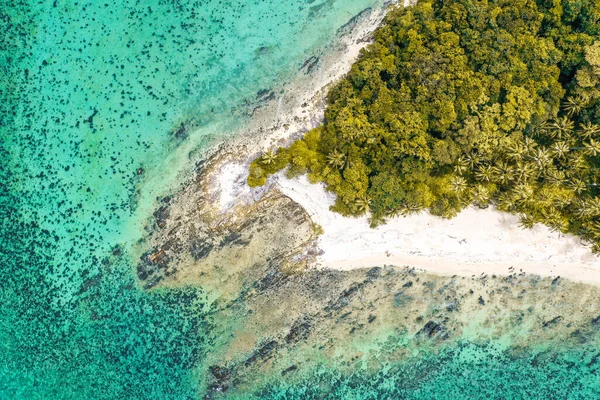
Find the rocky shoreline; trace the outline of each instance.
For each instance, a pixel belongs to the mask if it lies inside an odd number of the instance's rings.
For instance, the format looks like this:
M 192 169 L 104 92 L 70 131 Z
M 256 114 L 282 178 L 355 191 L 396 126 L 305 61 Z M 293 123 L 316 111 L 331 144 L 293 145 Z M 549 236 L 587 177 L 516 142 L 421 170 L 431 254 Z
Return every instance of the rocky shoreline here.
M 264 274 L 275 264 L 282 270 L 293 270 L 307 267 L 312 256 L 308 249 L 315 238 L 314 224 L 303 208 L 276 190 L 269 190 L 262 194 L 258 200 L 247 203 L 238 203 L 234 208 L 223 213 L 219 208 L 215 193 L 211 188 L 223 162 L 232 158 L 232 154 L 223 154 L 200 165 L 192 182 L 184 186 L 181 192 L 161 199 L 161 204 L 154 214 L 154 222 L 150 234 L 146 240 L 138 244 L 139 260 L 137 274 L 145 288 L 183 284 L 200 284 L 206 289 L 222 293 L 235 292 L 251 279 Z
M 243 180 L 250 161 L 262 152 L 276 145 L 284 145 L 322 122 L 327 88 L 347 71 L 361 48 L 370 42 L 372 33 L 384 17 L 387 8 L 396 3 L 390 2 L 377 9 L 368 8 L 353 18 L 338 31 L 338 38 L 333 48 L 323 49 L 305 61 L 295 79 L 279 88 L 260 89 L 252 106 L 248 106 L 249 122 L 242 132 L 211 150 L 208 157 L 198 162 L 191 176 L 174 192 L 158 200 L 156 209 L 146 228 L 148 235 L 135 246 L 134 257 L 139 259 L 137 275 L 145 288 L 182 283 L 200 283 L 208 288 L 211 284 L 221 292 L 229 292 L 222 284 L 223 277 L 213 280 L 211 270 L 226 268 L 229 274 L 228 283 L 243 270 L 262 271 L 264 266 L 276 259 L 286 269 L 307 269 L 314 259 L 317 231 L 310 217 L 303 208 L 275 188 L 269 187 L 250 190 L 244 181 L 235 183 L 232 177 L 223 177 L 223 171 L 232 165 L 240 168 Z M 235 199 L 230 203 L 221 205 L 224 194 Z M 189 133 L 182 125 L 177 132 Z
M 599 339 L 600 317 L 597 310 L 600 305 L 600 292 L 597 288 L 555 279 L 524 276 L 470 278 L 460 277 L 442 277 L 420 273 L 408 268 L 375 267 L 370 269 L 347 272 L 328 270 L 289 274 L 273 271 L 254 282 L 234 301 L 223 305 L 219 313 L 221 318 L 238 321 L 235 328 L 227 327 L 221 333 L 226 339 L 205 363 L 203 373 L 207 399 L 225 393 L 246 393 L 277 381 L 284 375 L 290 383 L 318 365 L 335 366 L 336 370 L 349 371 L 366 368 L 373 373 L 392 362 L 402 362 L 423 351 L 438 351 L 447 346 L 454 346 L 463 341 L 483 343 L 493 340 L 506 343 L 503 352 L 517 357 L 520 351 L 540 345 L 563 348 L 597 344 Z M 583 310 L 578 299 L 586 302 Z

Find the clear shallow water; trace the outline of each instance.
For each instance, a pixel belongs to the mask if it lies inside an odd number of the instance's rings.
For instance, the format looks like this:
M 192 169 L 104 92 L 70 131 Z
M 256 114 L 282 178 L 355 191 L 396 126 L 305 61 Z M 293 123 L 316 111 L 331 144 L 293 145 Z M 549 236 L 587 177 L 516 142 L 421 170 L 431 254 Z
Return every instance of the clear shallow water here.
M 301 1 L 106 2 L 0 2 L 2 38 L 1 42 L 0 167 L 0 397 L 13 399 L 84 398 L 197 398 L 196 367 L 220 340 L 212 334 L 212 325 L 223 322 L 209 312 L 209 302 L 200 287 L 146 292 L 138 288 L 127 248 L 142 235 L 141 227 L 155 205 L 155 199 L 177 181 L 177 174 L 193 166 L 194 156 L 244 123 L 258 93 L 292 77 L 314 50 L 332 40 L 337 29 L 364 8 L 380 2 L 372 0 Z M 471 398 L 482 397 L 488 381 L 512 398 L 577 398 L 597 394 L 596 364 L 590 364 L 590 349 L 558 353 L 543 365 L 531 362 L 535 353 L 515 356 L 468 344 L 436 355 L 426 353 L 375 374 L 358 372 L 350 377 L 332 368 L 317 371 L 305 381 L 263 389 L 263 398 L 304 398 L 327 394 L 335 398 Z M 565 391 L 565 383 L 582 391 Z M 469 361 L 468 354 L 477 354 L 477 361 Z
M 209 348 L 209 319 L 203 312 L 206 302 L 200 288 L 148 293 L 138 288 L 127 246 L 140 237 L 142 222 L 148 218 L 158 197 L 177 181 L 177 174 L 194 166 L 187 153 L 207 146 L 242 125 L 259 92 L 290 79 L 315 50 L 333 40 L 336 30 L 352 17 L 378 1 L 310 1 L 135 1 L 103 2 L 83 1 L 1 2 L 1 119 L 2 181 L 0 202 L 2 217 L 0 264 L 0 393 L 2 398 L 187 398 L 196 396 L 196 379 L 191 375 L 195 364 Z M 112 251 L 118 243 L 122 250 Z
M 521 354 L 515 354 L 498 348 L 494 343 L 478 344 L 463 342 L 443 349 L 436 353 L 424 352 L 401 363 L 392 364 L 374 374 L 359 369 L 351 373 L 345 373 L 330 367 L 316 368 L 302 381 L 291 384 L 282 383 L 273 385 L 256 393 L 256 398 L 283 399 L 303 399 L 310 398 L 333 399 L 538 399 L 579 399 L 598 398 L 599 392 L 598 366 L 592 367 L 597 350 L 592 348 L 581 348 L 569 351 L 541 349 L 529 349 Z

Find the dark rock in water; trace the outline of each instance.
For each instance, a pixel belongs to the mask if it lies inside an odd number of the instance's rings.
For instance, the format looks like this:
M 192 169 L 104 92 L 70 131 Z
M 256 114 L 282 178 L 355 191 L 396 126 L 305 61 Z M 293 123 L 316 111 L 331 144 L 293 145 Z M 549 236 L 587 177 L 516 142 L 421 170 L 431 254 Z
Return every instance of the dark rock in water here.
M 170 215 L 170 212 L 168 204 L 166 204 L 157 209 L 153 214 L 156 220 L 157 226 L 162 229 L 166 226 L 166 222 Z
M 287 368 L 281 372 L 281 376 L 284 376 L 289 373 L 297 370 L 298 367 L 295 365 L 291 365 L 291 366 Z
M 181 123 L 179 127 L 173 131 L 173 135 L 176 136 L 174 137 L 180 140 L 186 139 L 188 135 L 188 131 L 184 123 Z
M 157 284 L 163 277 L 157 276 L 153 276 L 155 272 L 162 270 L 166 270 L 171 259 L 171 258 L 167 253 L 164 248 L 155 248 L 142 254 L 140 258 L 141 262 L 138 264 L 137 269 L 138 278 L 143 281 L 148 281 L 145 287 L 151 287 Z
M 288 343 L 297 342 L 301 340 L 305 340 L 310 333 L 311 324 L 307 321 L 296 321 L 291 328 L 290 331 L 286 337 L 286 340 Z
M 444 326 L 434 321 L 430 320 L 425 325 L 416 335 L 417 337 L 438 338 L 443 340 L 448 338 L 448 334 Z
M 219 244 L 219 247 L 223 247 L 229 245 L 235 245 L 244 246 L 249 244 L 249 241 L 245 240 L 242 239 L 242 235 L 236 232 L 232 232 L 227 235 L 223 237 L 223 238 Z
M 264 291 L 270 287 L 274 287 L 278 284 L 280 284 L 285 280 L 285 276 L 281 272 L 280 270 L 276 269 L 271 269 L 263 278 L 256 282 L 255 281 L 254 287 L 259 291 Z
M 137 274 L 139 279 L 143 281 L 147 279 L 149 275 L 149 272 L 146 267 L 142 264 L 138 264 L 137 269 Z
M 393 302 L 394 307 L 405 307 L 409 302 L 413 300 L 412 296 L 407 295 L 402 291 L 398 291 L 394 296 L 394 304 Z
M 353 17 L 346 23 L 339 28 L 338 27 L 337 34 L 340 35 L 344 35 L 350 32 L 359 22 L 361 20 L 373 11 L 370 7 L 363 10 L 358 14 Z
M 93 123 L 94 118 L 98 115 L 98 110 L 94 108 L 93 111 L 93 112 L 84 122 L 88 124 L 90 128 L 94 133 L 96 132 L 96 128 L 94 126 L 94 121 Z
M 268 89 L 262 89 L 257 92 L 257 99 L 260 101 L 270 101 L 275 99 L 276 97 L 275 93 L 272 90 Z
M 573 340 L 580 344 L 584 344 L 590 339 L 589 335 L 590 336 L 588 332 L 582 332 L 581 330 L 577 329 L 571 333 L 570 336 Z
M 344 320 L 353 313 L 351 312 L 353 311 L 348 311 L 350 312 L 347 312 L 339 316 L 336 320 L 338 322 Z
M 595 364 L 600 360 L 600 353 L 596 353 L 586 365 L 587 368 L 589 368 L 593 366 Z
M 196 261 L 205 258 L 209 255 L 212 250 L 214 246 L 210 243 L 206 241 L 198 239 L 192 242 L 190 246 L 190 252 L 193 257 Z
M 270 51 L 270 47 L 266 46 L 262 46 L 256 50 L 256 54 L 259 56 L 262 56 L 268 54 Z
M 113 248 L 112 253 L 113 256 L 120 257 L 122 253 L 121 249 L 118 245 Z
M 403 288 L 409 288 L 413 286 L 413 282 L 411 281 L 409 281 L 403 285 Z
M 591 323 L 593 327 L 600 330 L 600 315 L 591 320 Z
M 368 320 L 367 319 L 368 323 L 372 323 L 376 318 L 377 317 L 373 315 L 369 315 Z
M 80 295 L 86 292 L 94 286 L 98 285 L 100 282 L 102 277 L 101 273 L 97 275 L 88 279 L 82 284 L 80 289 L 77 293 L 77 295 Z
M 246 360 L 245 365 L 248 366 L 258 361 L 263 361 L 269 358 L 276 349 L 279 344 L 274 340 L 268 342 L 264 344 L 257 350 Z
M 341 309 L 345 307 L 349 304 L 350 300 L 356 293 L 365 283 L 355 283 L 357 282 L 351 284 L 349 288 L 345 289 L 336 300 L 330 303 L 325 309 L 327 312 L 336 311 Z
M 547 328 L 552 327 L 560 322 L 563 318 L 562 316 L 558 316 L 548 321 L 545 321 L 542 326 L 544 327 L 542 328 Z
M 150 289 L 157 285 L 162 279 L 162 277 L 160 276 L 154 276 L 147 280 L 144 286 L 145 289 Z
M 380 277 L 381 275 L 382 268 L 380 267 L 373 267 L 375 268 L 371 268 L 367 273 L 367 278 L 369 281 L 373 281 Z
M 485 305 L 485 301 L 482 296 L 479 296 L 478 301 L 480 305 Z
M 221 382 L 227 381 L 231 376 L 231 371 L 227 368 L 221 367 L 214 365 L 209 367 L 210 372 L 216 380 L 216 381 Z
M 257 98 L 259 98 L 263 97 L 269 93 L 270 91 L 270 89 L 262 89 L 257 92 Z
M 314 68 L 315 69 L 319 62 L 320 58 L 315 56 L 312 56 L 306 60 L 303 64 L 300 69 L 301 70 L 305 69 L 305 74 L 309 74 L 313 72 Z

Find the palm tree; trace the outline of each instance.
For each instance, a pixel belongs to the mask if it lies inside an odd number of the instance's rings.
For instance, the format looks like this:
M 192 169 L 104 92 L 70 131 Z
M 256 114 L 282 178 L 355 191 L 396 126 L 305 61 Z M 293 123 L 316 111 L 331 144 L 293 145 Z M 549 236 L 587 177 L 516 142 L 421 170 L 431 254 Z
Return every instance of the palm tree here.
M 600 240 L 600 220 L 590 220 L 585 223 L 585 227 L 588 233 L 592 238 L 596 240 Z
M 521 160 L 523 157 L 526 151 L 526 149 L 522 142 L 518 141 L 515 141 L 507 146 L 506 151 L 507 156 L 512 159 L 515 160 Z
M 579 198 L 574 206 L 574 214 L 579 218 L 587 218 L 591 216 L 591 210 L 588 204 L 588 203 L 581 199 L 580 200 Z
M 552 191 L 545 187 L 541 188 L 536 194 L 536 205 L 539 205 L 545 208 L 551 207 L 554 208 L 553 201 L 554 197 Z
M 459 195 L 463 193 L 464 193 L 468 186 L 465 178 L 461 176 L 453 176 L 450 180 L 450 185 L 452 190 Z
M 571 157 L 569 157 L 567 161 L 567 165 L 569 169 L 569 171 L 573 171 L 578 173 L 583 171 L 587 169 L 589 166 L 584 156 L 580 154 L 576 154 Z
M 544 208 L 541 212 L 544 224 L 545 224 L 549 227 L 551 231 L 557 232 L 561 232 L 565 233 L 568 229 L 568 223 L 566 219 L 562 217 L 562 215 L 553 207 L 547 207 L 549 208 Z
M 587 186 L 583 180 L 576 178 L 572 178 L 568 183 L 568 187 L 576 193 L 579 194 L 586 190 Z
M 589 210 L 590 214 L 590 216 L 596 217 L 600 217 L 600 197 L 592 197 L 585 200 L 584 200 Z
M 525 137 L 524 140 L 523 144 L 527 153 L 532 153 L 537 145 L 537 142 L 531 138 L 529 137 Z
M 523 183 L 528 181 L 534 177 L 536 173 L 534 166 L 528 162 L 517 162 L 515 170 L 515 177 L 518 182 Z
M 551 125 L 553 129 L 549 132 L 550 136 L 554 138 L 561 139 L 569 137 L 574 127 L 574 122 L 569 119 L 569 118 L 565 116 L 558 119 Z
M 531 229 L 535 226 L 536 222 L 532 215 L 521 214 L 519 221 L 519 225 L 523 228 L 527 229 Z
M 598 125 L 590 123 L 591 122 L 586 122 L 580 126 L 580 128 L 578 132 L 580 136 L 584 139 L 587 139 L 595 137 L 600 133 L 600 128 Z
M 270 150 L 269 150 L 262 156 L 262 160 L 261 162 L 268 165 L 274 163 L 277 157 L 277 154 L 274 153 Z
M 512 180 L 514 176 L 514 168 L 505 162 L 501 161 L 493 169 L 494 173 L 498 182 L 504 185 L 508 184 Z
M 340 169 L 345 165 L 345 155 L 336 149 L 331 152 L 327 155 L 327 162 L 334 167 Z
M 362 197 L 357 198 L 354 203 L 354 206 L 358 213 L 362 213 L 368 211 L 369 208 L 372 201 L 368 197 L 364 196 L 360 196 Z
M 406 204 L 401 211 L 401 214 L 405 216 L 407 215 L 420 213 L 423 209 L 424 208 L 420 205 L 416 204 Z
M 465 158 L 468 163 L 471 170 L 475 169 L 476 165 L 477 167 L 481 161 L 481 156 L 479 153 L 475 152 L 471 152 L 465 156 Z
M 568 153 L 570 149 L 570 147 L 566 141 L 558 141 L 554 143 L 553 143 L 551 147 L 551 149 L 554 155 L 559 158 L 565 158 Z
M 547 136 L 548 134 L 553 128 L 551 123 L 547 121 L 544 122 L 538 125 L 534 125 L 532 129 L 532 132 L 533 136 Z
M 597 156 L 600 152 L 600 142 L 595 141 L 594 139 L 590 139 L 588 143 L 584 143 L 585 150 L 584 148 L 584 150 L 586 154 L 593 156 Z
M 531 157 L 532 159 L 540 170 L 542 170 L 546 168 L 552 161 L 551 155 L 549 151 L 545 148 L 539 148 L 533 153 Z
M 533 199 L 534 192 L 533 188 L 529 185 L 525 184 L 519 184 L 513 188 L 513 192 L 515 203 L 525 206 L 529 205 Z
M 571 200 L 567 197 L 563 195 L 558 196 L 560 197 L 555 198 L 553 202 L 555 207 L 558 209 L 564 209 L 568 208 L 572 204 Z
M 551 167 L 546 170 L 544 177 L 546 181 L 552 185 L 560 185 L 564 182 L 565 176 L 564 172 L 559 170 L 555 167 Z
M 457 161 L 456 165 L 455 166 L 455 172 L 461 175 L 468 170 L 469 166 L 469 163 L 467 159 L 463 156 L 461 156 Z
M 570 95 L 563 103 L 563 108 L 567 113 L 569 117 L 580 114 L 582 110 L 587 104 L 587 99 L 579 95 L 574 97 Z
M 485 166 L 480 166 L 475 174 L 476 179 L 477 179 L 484 182 L 490 182 L 492 179 L 494 175 L 494 168 L 489 165 L 483 165 Z
M 502 192 L 498 197 L 496 204 L 498 209 L 508 212 L 513 211 L 513 210 L 515 206 L 515 202 L 510 192 Z
M 473 191 L 473 198 L 474 202 L 478 204 L 480 206 L 486 206 L 490 198 L 490 194 L 488 190 L 485 186 L 479 184 L 477 185 L 476 185 Z

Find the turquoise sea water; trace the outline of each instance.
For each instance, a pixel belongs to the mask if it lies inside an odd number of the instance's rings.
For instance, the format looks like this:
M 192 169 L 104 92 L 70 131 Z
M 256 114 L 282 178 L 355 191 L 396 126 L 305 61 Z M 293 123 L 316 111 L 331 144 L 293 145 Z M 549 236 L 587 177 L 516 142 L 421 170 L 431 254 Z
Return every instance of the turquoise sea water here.
M 153 210 L 157 197 L 164 194 L 207 148 L 243 124 L 256 101 L 258 92 L 290 79 L 315 51 L 334 40 L 337 29 L 367 7 L 382 3 L 376 0 L 186 1 L 151 2 L 0 1 L 0 82 L 0 214 L 0 399 L 183 399 L 199 397 L 196 367 L 219 339 L 212 334 L 212 326 L 220 321 L 210 312 L 210 302 L 199 287 L 146 292 L 139 287 L 127 249 L 143 234 L 142 226 Z M 307 380 L 263 388 L 254 395 L 265 398 L 408 398 L 598 398 L 597 361 L 592 362 L 593 348 L 567 352 L 557 349 L 541 363 L 534 352 L 517 356 L 466 343 L 434 355 L 427 353 L 381 371 L 348 376 L 334 369 L 316 370 Z M 477 360 L 464 357 L 476 352 Z
M 139 289 L 134 273 L 134 265 L 128 258 L 127 247 L 142 235 L 141 226 L 151 213 L 156 198 L 177 182 L 177 173 L 193 167 L 194 159 L 206 147 L 242 124 L 256 100 L 257 92 L 291 79 L 308 57 L 333 40 L 337 29 L 365 8 L 379 2 L 371 0 L 262 1 L 49 1 L 0 1 L 1 27 L 1 150 L 2 154 L 0 282 L 0 398 L 188 398 L 196 396 L 196 383 L 191 374 L 196 363 L 210 347 L 210 322 L 203 312 L 206 303 L 200 288 L 147 293 Z
M 593 361 L 598 349 L 588 348 L 566 351 L 559 349 L 529 349 L 523 354 L 516 355 L 499 349 L 494 343 L 478 344 L 461 342 L 435 353 L 424 352 L 401 363 L 396 363 L 375 373 L 366 373 L 360 370 L 348 374 L 329 368 L 317 368 L 303 381 L 289 385 L 284 382 L 270 386 L 257 393 L 257 398 L 282 399 L 305 399 L 309 398 L 334 399 L 496 399 L 596 399 L 599 395 L 598 365 Z

